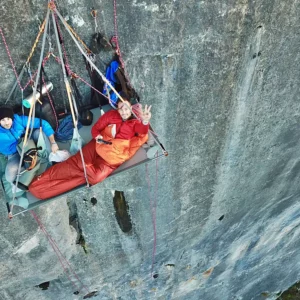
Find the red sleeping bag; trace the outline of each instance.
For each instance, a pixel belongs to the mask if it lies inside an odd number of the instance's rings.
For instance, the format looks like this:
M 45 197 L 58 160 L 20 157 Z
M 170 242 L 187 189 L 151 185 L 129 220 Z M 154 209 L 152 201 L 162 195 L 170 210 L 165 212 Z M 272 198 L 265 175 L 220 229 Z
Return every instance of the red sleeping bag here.
M 36 197 L 43 200 L 53 197 L 68 191 L 76 187 L 86 183 L 80 152 L 64 161 L 53 166 L 37 177 L 32 181 L 29 187 L 29 191 Z M 115 170 L 119 166 L 110 166 L 99 156 L 95 150 L 95 139 L 86 144 L 82 149 L 86 166 L 87 175 L 89 183 L 93 185 L 102 181 Z

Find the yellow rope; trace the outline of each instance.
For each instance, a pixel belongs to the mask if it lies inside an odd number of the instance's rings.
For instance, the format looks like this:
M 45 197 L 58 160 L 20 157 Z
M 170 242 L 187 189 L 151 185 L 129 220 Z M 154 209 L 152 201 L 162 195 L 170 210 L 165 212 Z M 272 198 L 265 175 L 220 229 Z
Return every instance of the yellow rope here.
M 77 40 L 81 42 L 81 43 L 84 47 L 88 53 L 92 53 L 92 52 L 88 47 L 81 39 L 78 35 L 73 29 L 66 21 L 65 23 L 72 33 L 77 39 Z
M 38 42 L 41 35 L 44 30 L 46 20 L 44 20 L 41 26 L 38 34 L 35 41 L 30 53 L 28 58 L 26 62 L 26 64 L 28 64 L 34 52 Z

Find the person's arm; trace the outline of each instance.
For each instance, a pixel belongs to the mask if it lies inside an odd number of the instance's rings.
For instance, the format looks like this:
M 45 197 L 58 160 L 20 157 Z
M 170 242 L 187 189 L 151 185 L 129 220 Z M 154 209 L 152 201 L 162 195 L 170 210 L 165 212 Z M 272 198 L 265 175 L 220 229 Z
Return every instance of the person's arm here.
M 48 121 L 42 119 L 42 129 L 45 134 L 48 138 L 50 142 L 51 146 L 51 151 L 55 153 L 59 149 L 54 137 L 54 131 Z M 31 121 L 30 127 L 36 128 L 40 128 L 40 119 L 38 118 L 34 118 L 33 121 Z M 25 123 L 25 129 L 28 121 L 28 117 L 26 116 L 20 116 L 21 119 L 22 117 L 22 122 L 23 126 Z
M 50 142 L 51 146 L 51 151 L 54 153 L 59 150 L 59 148 L 55 140 L 54 135 L 54 131 L 51 126 L 46 120 L 42 120 L 42 129 L 45 134 L 48 138 Z M 36 122 L 36 119 L 38 122 L 38 127 L 40 127 L 40 119 L 37 119 L 35 117 L 34 121 Z
M 42 129 L 44 133 L 45 133 L 47 137 L 54 134 L 54 131 L 51 126 L 47 121 L 42 119 Z M 34 129 L 40 128 L 40 119 L 38 118 L 34 118 L 30 123 L 30 128 L 36 128 Z M 26 128 L 28 120 L 28 116 L 17 116 L 17 118 L 20 118 L 23 126 Z
M 110 123 L 109 122 L 111 114 L 114 111 L 109 111 L 102 115 L 98 120 L 93 126 L 91 130 L 91 134 L 94 139 L 101 138 L 103 137 L 100 134 L 100 132 L 106 128 Z
M 52 135 L 48 136 L 51 146 L 51 151 L 55 153 L 55 152 L 59 150 L 59 148 L 55 140 L 54 135 L 53 133 Z

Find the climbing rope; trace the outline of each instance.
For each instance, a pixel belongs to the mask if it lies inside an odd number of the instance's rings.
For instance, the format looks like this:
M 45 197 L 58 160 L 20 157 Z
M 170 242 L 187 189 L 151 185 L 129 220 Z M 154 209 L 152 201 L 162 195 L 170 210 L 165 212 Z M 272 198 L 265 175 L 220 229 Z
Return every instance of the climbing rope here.
M 77 39 L 84 47 L 87 53 L 92 53 L 92 52 L 88 47 L 82 40 L 79 36 L 74 30 L 67 22 L 66 24 L 67 26 L 72 33 Z
M 77 78 L 91 88 L 96 92 L 100 94 L 109 100 L 110 100 L 109 97 L 104 94 L 95 88 L 85 80 L 76 73 L 72 73 L 72 76 L 74 76 L 74 78 Z
M 157 200 L 158 180 L 158 160 L 156 159 L 156 172 L 155 187 L 154 196 L 152 200 L 151 191 L 151 183 L 149 174 L 148 165 L 147 163 L 145 164 L 147 181 L 148 185 L 148 189 L 150 204 L 151 214 L 152 218 L 153 232 L 153 244 L 152 257 L 151 274 L 151 278 L 153 278 L 153 273 L 155 262 L 156 248 L 157 242 L 157 238 L 156 219 L 156 214 Z M 158 153 L 156 153 L 156 157 L 158 156 Z
M 31 214 L 36 221 L 42 231 L 45 235 L 58 258 L 61 265 L 67 277 L 77 291 L 79 292 L 83 289 L 85 289 L 89 294 L 89 289 L 85 286 L 71 266 L 67 259 L 64 256 L 55 241 L 52 237 L 48 232 L 42 222 L 35 213 L 36 212 L 30 211 Z M 78 282 L 81 286 L 82 287 L 78 290 L 77 286 L 71 278 L 69 274 L 70 272 L 71 274 L 72 273 L 74 277 Z M 68 271 L 69 269 L 69 273 L 68 273 Z
M 22 90 L 21 81 L 20 83 L 19 77 L 16 70 L 14 63 L 12 59 L 12 57 L 7 44 L 4 34 L 1 27 L 0 28 L 0 33 L 2 37 L 2 39 L 4 43 L 6 50 L 7 53 L 13 69 L 13 71 L 16 77 L 17 81 L 17 82 L 21 90 Z
M 29 85 L 33 85 L 33 80 L 37 74 L 38 70 L 38 68 L 33 74 L 26 84 L 24 86 L 22 89 L 23 92 Z M 49 58 L 48 54 L 43 60 L 43 67 L 49 59 Z
M 32 48 L 28 57 L 25 64 L 29 63 L 29 62 L 31 59 L 37 45 L 41 35 L 45 28 L 46 20 L 47 19 L 45 19 L 40 27 L 40 29 L 37 36 Z

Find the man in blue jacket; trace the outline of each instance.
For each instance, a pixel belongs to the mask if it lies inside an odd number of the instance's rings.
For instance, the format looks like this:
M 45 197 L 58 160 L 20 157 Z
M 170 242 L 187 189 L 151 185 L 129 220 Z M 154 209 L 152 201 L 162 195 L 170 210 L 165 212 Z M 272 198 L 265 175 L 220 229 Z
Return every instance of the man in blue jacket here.
M 3 106 L 0 109 L 0 153 L 4 155 L 7 159 L 7 163 L 5 171 L 6 180 L 11 183 L 14 191 L 19 191 L 13 183 L 16 179 L 20 161 L 20 156 L 17 150 L 17 145 L 20 138 L 25 132 L 28 120 L 28 116 L 20 116 L 14 113 L 11 107 Z M 58 150 L 58 146 L 55 141 L 54 136 L 54 131 L 48 122 L 42 119 L 42 128 L 43 134 L 49 137 L 45 139 L 46 147 L 48 151 L 56 152 Z M 40 128 L 40 119 L 35 118 L 31 123 L 29 128 Z M 31 138 L 37 143 L 38 138 L 39 134 L 39 130 L 33 130 Z

